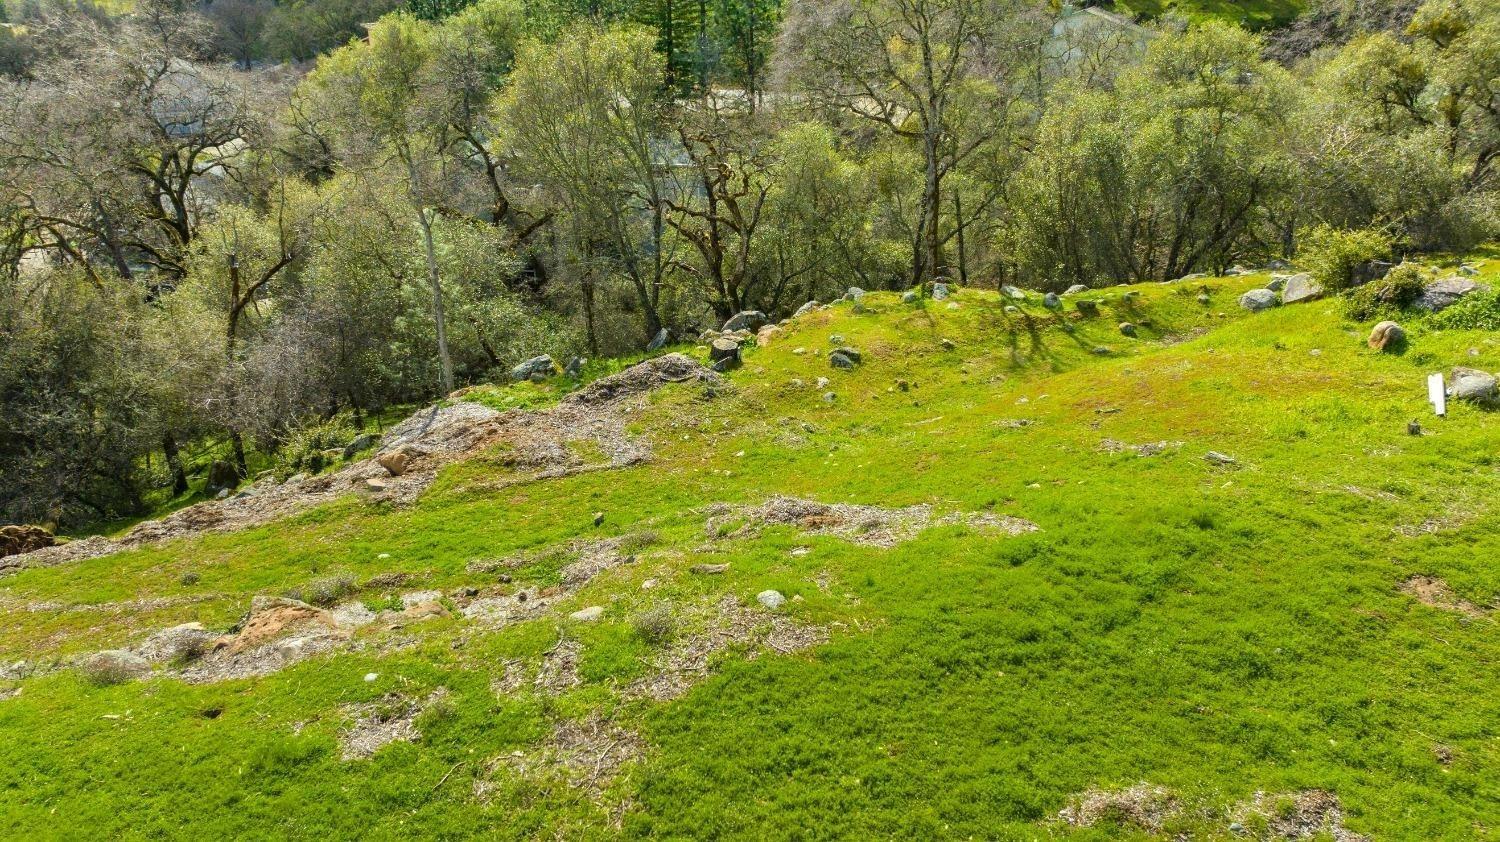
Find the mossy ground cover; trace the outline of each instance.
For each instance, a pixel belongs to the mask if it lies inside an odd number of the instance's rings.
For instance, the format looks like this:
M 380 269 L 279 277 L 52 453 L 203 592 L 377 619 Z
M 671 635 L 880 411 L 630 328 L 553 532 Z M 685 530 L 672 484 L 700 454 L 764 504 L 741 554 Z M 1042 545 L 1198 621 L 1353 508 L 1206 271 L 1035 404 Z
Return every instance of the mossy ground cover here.
M 1412 326 L 1404 355 L 1376 354 L 1331 300 L 1246 315 L 1234 300 L 1264 277 L 1207 280 L 1211 303 L 1198 303 L 1198 283 L 1108 289 L 1098 319 L 1060 319 L 1032 301 L 1010 314 L 994 293 L 971 290 L 913 307 L 886 293 L 799 318 L 710 399 L 700 387 L 667 387 L 631 425 L 656 451 L 650 464 L 495 489 L 492 459 L 452 464 L 415 508 L 396 510 L 353 498 L 268 526 L 23 573 L 0 582 L 6 612 L 0 654 L 41 662 L 135 642 L 152 630 L 191 620 L 226 629 L 257 594 L 281 594 L 327 574 L 413 573 L 416 587 L 445 590 L 495 581 L 482 562 L 528 554 L 508 575 L 537 588 L 558 583 L 568 541 L 632 535 L 635 563 L 603 573 L 542 617 L 495 630 L 453 616 L 363 635 L 360 650 L 312 660 L 260 679 L 191 686 L 169 677 L 99 688 L 68 669 L 10 684 L 23 692 L 0 703 L 0 832 L 12 837 L 500 838 L 646 836 L 669 838 L 1104 838 L 1132 832 L 1113 825 L 1075 831 L 1054 818 L 1077 792 L 1152 782 L 1197 806 L 1163 831 L 1228 836 L 1225 808 L 1258 792 L 1333 791 L 1351 829 L 1380 838 L 1490 838 L 1500 822 L 1500 624 L 1490 610 L 1475 616 L 1423 604 L 1398 589 L 1412 575 L 1437 576 L 1475 606 L 1496 606 L 1500 584 L 1500 416 L 1459 405 L 1440 421 L 1425 406 L 1424 375 L 1457 364 L 1500 370 L 1500 335 Z M 726 649 L 683 697 L 661 703 L 625 694 L 663 648 L 637 621 L 666 605 L 687 637 L 726 593 L 749 605 L 768 587 L 785 593 L 789 618 L 827 631 L 828 643 L 793 654 Z M 777 526 L 715 538 L 705 527 L 713 503 L 757 505 L 772 496 L 1025 517 L 1041 531 L 1008 537 L 961 525 L 938 525 L 888 550 Z M 505 758 L 534 755 L 558 724 L 603 717 L 639 736 L 642 752 L 595 792 L 546 771 L 515 771 Z M 396 693 L 419 698 L 443 686 L 448 702 L 419 717 L 420 742 L 391 744 L 367 760 L 342 761 L 337 741 L 349 708 Z M 559 694 L 494 689 L 510 662 L 534 662 L 566 641 L 578 648 L 577 683 Z M 492 406 L 543 406 L 562 391 L 526 385 L 483 391 Z M 828 367 L 835 334 L 864 356 L 852 373 Z M 566 619 L 585 604 L 606 607 L 596 624 Z M 721 576 L 688 572 L 700 563 L 728 563 Z M 1208 450 L 1233 456 L 1237 466 L 1211 465 Z

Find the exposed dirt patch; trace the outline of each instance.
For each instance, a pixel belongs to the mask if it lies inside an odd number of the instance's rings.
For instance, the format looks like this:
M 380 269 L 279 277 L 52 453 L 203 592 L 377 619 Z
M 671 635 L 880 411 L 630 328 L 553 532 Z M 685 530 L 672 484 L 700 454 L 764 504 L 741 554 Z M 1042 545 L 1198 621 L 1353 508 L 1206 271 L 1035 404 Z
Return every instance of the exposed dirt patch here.
M 1401 583 L 1398 590 L 1413 597 L 1429 607 L 1458 612 L 1474 618 L 1481 618 L 1487 616 L 1488 610 L 1456 595 L 1445 581 L 1437 577 L 1418 575 L 1410 578 Z
M 563 720 L 556 723 L 552 732 L 542 744 L 529 750 L 500 757 L 490 763 L 490 771 L 505 766 L 523 777 L 532 779 L 561 777 L 568 785 L 583 791 L 596 798 L 607 788 L 625 764 L 638 758 L 644 753 L 645 745 L 639 735 L 596 713 L 581 721 Z
M 254 597 L 250 611 L 235 632 L 220 637 L 202 658 L 182 668 L 177 674 L 188 683 L 205 683 L 268 675 L 304 659 L 341 649 L 349 638 L 353 629 L 340 623 L 333 613 L 295 600 L 271 597 Z
M 503 486 L 569 475 L 580 471 L 636 465 L 650 457 L 649 445 L 626 434 L 626 421 L 641 396 L 665 384 L 680 382 L 723 382 L 717 374 L 682 354 L 670 354 L 638 364 L 565 397 L 556 407 L 534 412 L 515 410 L 502 413 L 474 403 L 462 402 L 423 410 L 385 433 L 380 451 L 331 473 L 279 483 L 267 479 L 226 500 L 198 503 L 158 520 L 142 522 L 118 540 L 96 536 L 0 559 L 0 575 L 27 567 L 48 566 L 89 558 L 198 533 L 235 531 L 268 523 L 359 491 L 396 504 L 409 504 L 431 485 L 442 465 L 501 448 L 506 465 L 518 470 L 499 483 Z M 584 443 L 602 454 L 603 463 L 589 463 L 569 445 Z M 405 456 L 400 476 L 393 476 L 379 461 L 399 452 Z
M 1367 837 L 1344 828 L 1341 803 L 1336 795 L 1324 790 L 1314 789 L 1300 792 L 1280 795 L 1257 792 L 1248 803 L 1240 805 L 1231 811 L 1231 819 L 1244 826 L 1254 826 L 1263 822 L 1268 830 L 1262 837 L 1279 840 L 1295 840 L 1330 837 L 1337 842 L 1367 842 Z
M 1168 789 L 1143 782 L 1122 790 L 1089 790 L 1076 797 L 1074 801 L 1059 812 L 1058 818 L 1069 826 L 1084 828 L 1104 824 L 1111 824 L 1137 828 L 1150 833 L 1160 832 L 1165 822 L 1180 811 L 1179 801 Z
M 574 540 L 563 547 L 525 553 L 502 560 L 473 562 L 467 566 L 472 573 L 490 573 L 521 568 L 562 554 L 571 560 L 561 567 L 562 585 L 549 589 L 522 588 L 512 593 L 493 589 L 469 600 L 457 600 L 462 614 L 467 618 L 502 625 L 538 616 L 559 599 L 575 592 L 606 571 L 634 562 L 635 557 L 631 550 L 642 545 L 641 535 L 629 535 L 614 538 Z
M 916 537 L 922 530 L 934 526 L 960 524 L 995 533 L 1015 535 L 1039 530 L 1036 525 L 1023 519 L 989 513 L 954 513 L 938 516 L 930 505 L 925 504 L 896 509 L 854 504 L 828 504 L 800 498 L 776 497 L 758 507 L 740 507 L 720 505 L 711 508 L 706 526 L 709 537 L 714 539 L 746 537 L 757 533 L 762 525 L 791 525 L 809 533 L 835 536 L 853 543 L 879 547 L 892 547 Z
M 1132 828 L 1151 834 L 1161 834 L 1169 822 L 1183 817 L 1192 823 L 1222 820 L 1229 834 L 1262 840 L 1297 840 L 1328 837 L 1338 842 L 1367 842 L 1366 837 L 1345 829 L 1339 798 L 1328 791 L 1316 789 L 1284 794 L 1255 793 L 1251 799 L 1227 809 L 1184 804 L 1178 796 L 1164 787 L 1143 782 L 1121 790 L 1089 790 L 1077 796 L 1058 813 L 1058 820 L 1072 827 L 1087 828 L 1098 826 Z
M 346 706 L 342 709 L 351 720 L 351 725 L 340 735 L 341 757 L 346 761 L 370 758 L 383 746 L 398 742 L 417 742 L 421 737 L 416 721 L 424 711 L 443 700 L 447 694 L 446 688 L 439 688 L 423 700 L 417 700 L 398 694 L 389 694 L 377 702 Z
M 575 640 L 561 640 L 553 648 L 544 653 L 534 675 L 524 660 L 514 660 L 506 662 L 504 675 L 492 684 L 492 689 L 499 695 L 509 695 L 529 686 L 539 693 L 546 695 L 559 695 L 582 684 L 578 669 L 583 647 Z
M 695 684 L 708 676 L 718 654 L 734 649 L 743 650 L 747 658 L 753 659 L 767 652 L 790 654 L 808 649 L 828 641 L 829 632 L 827 628 L 799 623 L 784 614 L 770 612 L 758 605 L 745 606 L 734 595 L 727 595 L 713 607 L 706 630 L 677 639 L 668 644 L 652 661 L 652 673 L 627 687 L 623 694 L 628 698 L 647 698 L 659 701 L 671 700 L 682 696 Z
M 1100 443 L 1097 449 L 1101 452 L 1114 454 L 1132 452 L 1141 457 L 1148 457 L 1158 455 L 1169 450 L 1181 448 L 1184 443 L 1171 441 L 1162 441 L 1139 444 L 1130 444 L 1110 438 L 1105 438 Z

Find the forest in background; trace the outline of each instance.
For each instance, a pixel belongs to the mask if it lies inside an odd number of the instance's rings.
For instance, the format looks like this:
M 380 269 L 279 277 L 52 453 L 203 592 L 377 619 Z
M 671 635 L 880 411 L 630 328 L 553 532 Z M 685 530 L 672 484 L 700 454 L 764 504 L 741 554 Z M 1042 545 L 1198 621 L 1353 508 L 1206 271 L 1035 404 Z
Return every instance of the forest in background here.
M 1320 3 L 1288 27 L 1264 34 L 1206 17 L 1057 31 L 1059 18 L 1079 12 L 1024 0 L 708 0 L 371 3 L 143 0 L 124 10 L 76 2 L 9 1 L 0 36 L 0 521 L 76 525 L 143 512 L 162 498 L 186 496 L 203 453 L 221 456 L 240 473 L 302 470 L 302 457 L 397 405 L 439 398 L 466 384 L 504 378 L 517 362 L 543 352 L 559 359 L 636 354 L 653 342 L 687 340 L 747 308 L 780 315 L 847 289 L 917 289 L 936 280 L 1050 290 L 1172 278 L 1339 249 L 1363 260 L 1468 248 L 1497 236 L 1496 161 L 1500 148 L 1500 9 L 1481 0 Z

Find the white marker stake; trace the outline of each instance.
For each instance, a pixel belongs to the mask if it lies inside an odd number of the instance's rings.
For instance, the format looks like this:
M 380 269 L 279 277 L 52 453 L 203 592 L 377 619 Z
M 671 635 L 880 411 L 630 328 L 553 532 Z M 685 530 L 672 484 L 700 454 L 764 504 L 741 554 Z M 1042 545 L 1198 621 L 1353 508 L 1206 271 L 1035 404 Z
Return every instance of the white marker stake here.
M 1444 377 L 1440 372 L 1429 375 L 1428 382 L 1428 391 L 1430 400 L 1438 417 L 1446 417 L 1446 395 Z

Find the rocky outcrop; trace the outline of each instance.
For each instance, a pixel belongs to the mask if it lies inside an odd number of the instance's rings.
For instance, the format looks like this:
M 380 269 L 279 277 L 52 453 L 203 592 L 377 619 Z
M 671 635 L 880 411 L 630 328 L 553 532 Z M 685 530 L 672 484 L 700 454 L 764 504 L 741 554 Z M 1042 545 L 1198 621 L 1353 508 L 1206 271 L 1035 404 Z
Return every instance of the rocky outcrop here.
M 42 527 L 26 525 L 7 525 L 0 528 L 0 558 L 26 553 L 53 546 L 56 540 L 52 532 Z
M 1288 277 L 1282 293 L 1282 303 L 1290 304 L 1316 300 L 1322 297 L 1324 293 L 1323 287 L 1308 274 L 1303 273 Z
M 1470 278 L 1461 276 L 1453 276 L 1429 283 L 1414 303 L 1417 308 L 1430 312 L 1439 312 L 1455 304 L 1465 296 L 1487 288 Z

